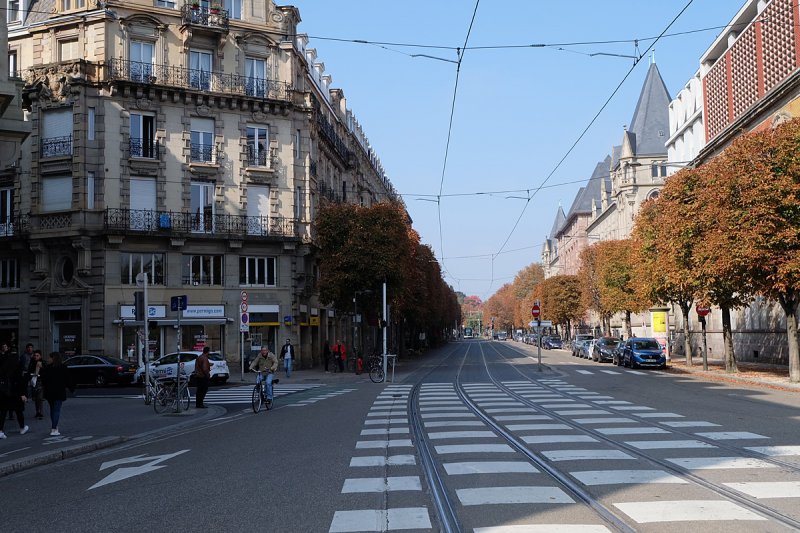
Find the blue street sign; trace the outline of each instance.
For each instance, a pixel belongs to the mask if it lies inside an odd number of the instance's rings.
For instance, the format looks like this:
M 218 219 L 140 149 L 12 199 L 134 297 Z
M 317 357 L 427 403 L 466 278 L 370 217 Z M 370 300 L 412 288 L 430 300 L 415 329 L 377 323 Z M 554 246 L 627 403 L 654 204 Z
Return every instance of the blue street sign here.
M 171 311 L 186 310 L 187 308 L 188 300 L 187 295 L 182 295 L 180 296 L 175 296 L 171 297 Z

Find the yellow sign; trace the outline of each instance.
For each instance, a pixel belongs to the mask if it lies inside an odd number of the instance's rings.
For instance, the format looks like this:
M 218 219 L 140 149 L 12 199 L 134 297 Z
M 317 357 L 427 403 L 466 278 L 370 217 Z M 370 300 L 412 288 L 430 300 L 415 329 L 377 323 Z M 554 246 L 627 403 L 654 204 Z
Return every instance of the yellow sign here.
M 666 324 L 667 318 L 667 312 L 657 311 L 659 312 L 651 312 L 652 330 L 653 334 L 661 333 L 666 334 L 667 330 Z
M 318 316 L 311 316 L 310 319 L 310 325 L 313 326 L 319 326 L 320 324 L 320 317 Z

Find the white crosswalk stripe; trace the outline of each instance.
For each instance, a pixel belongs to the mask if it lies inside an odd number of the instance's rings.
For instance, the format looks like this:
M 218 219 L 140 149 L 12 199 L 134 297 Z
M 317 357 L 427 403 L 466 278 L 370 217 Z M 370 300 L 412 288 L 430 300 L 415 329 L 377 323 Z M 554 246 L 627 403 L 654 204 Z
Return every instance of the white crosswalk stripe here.
M 243 385 L 245 386 L 232 387 L 209 390 L 204 402 L 213 405 L 242 404 L 250 404 L 252 399 L 253 385 Z M 274 386 L 273 394 L 275 398 L 280 398 L 291 394 L 308 390 L 322 386 L 319 384 L 308 384 L 286 385 L 281 384 Z

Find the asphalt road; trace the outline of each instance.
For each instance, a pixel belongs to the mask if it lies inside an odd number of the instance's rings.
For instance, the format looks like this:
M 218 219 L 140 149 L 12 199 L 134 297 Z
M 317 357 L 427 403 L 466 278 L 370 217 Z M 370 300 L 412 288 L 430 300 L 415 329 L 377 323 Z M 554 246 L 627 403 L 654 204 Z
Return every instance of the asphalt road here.
M 3 531 L 267 531 L 271 532 L 422 531 L 476 531 L 482 533 L 639 531 L 764 532 L 800 530 L 800 438 L 797 393 L 733 386 L 657 371 L 624 369 L 571 357 L 568 351 L 545 351 L 540 369 L 534 348 L 515 343 L 472 340 L 449 344 L 404 367 L 397 382 L 388 384 L 334 382 L 279 398 L 273 410 L 256 414 L 233 394 L 203 420 L 104 450 L 0 478 Z M 120 398 L 108 403 L 108 410 L 122 410 L 116 402 L 137 400 Z

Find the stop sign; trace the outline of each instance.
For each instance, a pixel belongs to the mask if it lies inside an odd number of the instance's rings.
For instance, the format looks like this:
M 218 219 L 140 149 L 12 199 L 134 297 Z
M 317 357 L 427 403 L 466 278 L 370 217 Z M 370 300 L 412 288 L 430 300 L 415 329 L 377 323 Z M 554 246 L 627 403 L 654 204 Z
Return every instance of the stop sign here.
M 538 319 L 540 315 L 540 307 L 538 304 L 534 304 L 531 310 L 532 317 L 535 319 Z
M 704 317 L 710 313 L 710 309 L 708 307 L 702 306 L 698 306 L 696 309 L 697 314 L 701 317 Z

